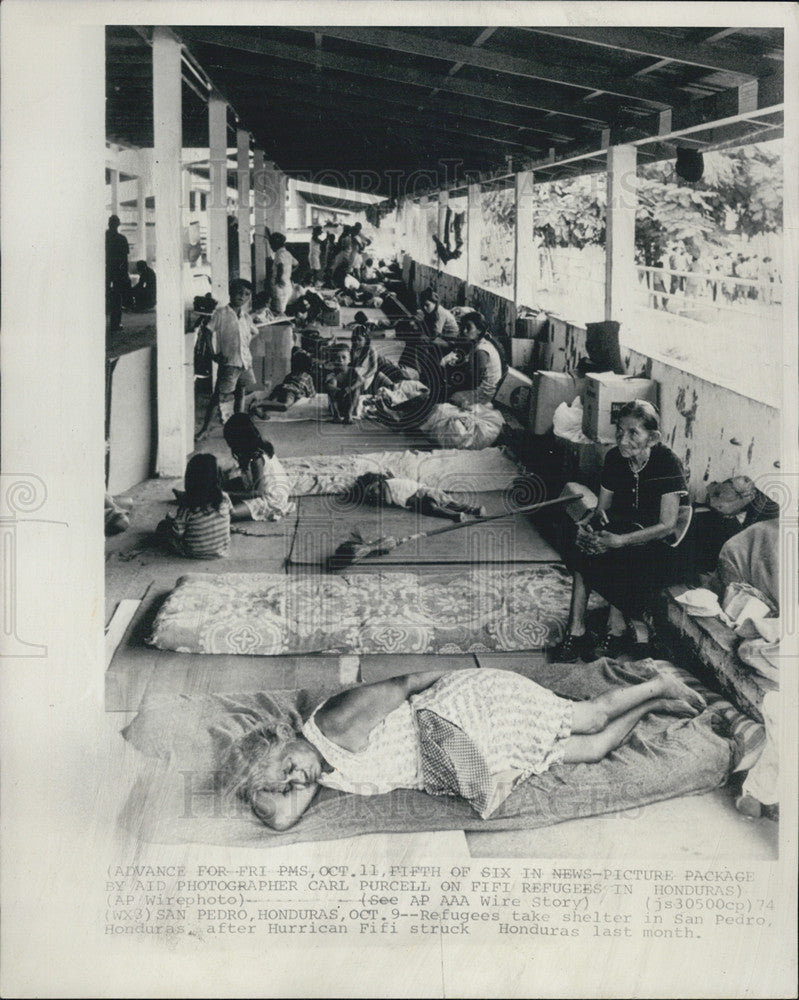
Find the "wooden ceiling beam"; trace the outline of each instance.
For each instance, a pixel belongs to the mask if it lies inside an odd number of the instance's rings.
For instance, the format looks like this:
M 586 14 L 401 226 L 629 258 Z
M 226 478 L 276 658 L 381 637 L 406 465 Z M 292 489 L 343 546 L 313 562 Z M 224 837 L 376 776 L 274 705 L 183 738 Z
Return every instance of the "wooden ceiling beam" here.
M 546 123 L 537 121 L 525 110 L 508 105 L 474 98 L 466 100 L 456 95 L 438 94 L 427 113 L 430 117 L 438 113 L 466 119 L 474 119 L 491 124 L 522 129 L 558 140 L 567 141 L 583 135 L 580 130 L 559 125 L 548 128 L 543 127 Z M 335 103 L 337 93 L 372 100 L 380 100 L 404 106 L 416 112 L 415 117 L 421 117 L 417 107 L 423 99 L 427 105 L 428 99 L 411 90 L 373 81 L 346 82 L 339 78 L 334 81 L 324 76 L 323 81 L 332 85 L 326 100 Z M 277 82 L 290 80 L 292 88 L 319 94 L 318 81 L 299 71 L 289 76 L 273 67 L 267 70 L 239 65 L 225 74 L 231 79 L 260 80 L 270 88 Z M 596 123 L 591 123 L 596 128 L 601 127 Z
M 596 103 L 591 106 L 584 106 L 543 90 L 533 95 L 522 93 L 514 82 L 503 82 L 498 79 L 489 84 L 401 66 L 386 59 L 371 59 L 329 52 L 280 43 L 251 35 L 239 30 L 222 28 L 212 29 L 192 27 L 182 29 L 185 36 L 201 43 L 312 66 L 317 64 L 328 69 L 413 86 L 435 89 L 469 98 L 476 98 L 544 112 L 558 114 L 606 126 L 615 118 L 625 119 L 625 115 L 618 115 L 616 108 Z M 219 72 L 224 74 L 225 70 L 220 67 Z
M 533 27 L 524 29 L 532 32 L 643 56 L 704 68 L 710 71 L 721 70 L 755 78 L 771 75 L 778 67 L 773 61 L 744 53 L 732 53 L 711 44 L 691 44 L 669 39 L 657 32 L 639 28 L 595 28 L 591 27 L 567 28 Z
M 252 96 L 255 92 L 261 94 L 268 100 L 271 94 L 278 93 L 292 101 L 300 99 L 321 111 L 342 106 L 342 97 L 347 98 L 355 108 L 355 102 L 362 102 L 359 109 L 368 114 L 383 114 L 376 111 L 377 105 L 388 105 L 391 109 L 406 108 L 405 114 L 398 118 L 396 114 L 391 117 L 414 127 L 436 129 L 441 125 L 458 133 L 538 149 L 540 144 L 534 140 L 536 135 L 546 136 L 548 142 L 554 140 L 569 141 L 583 134 L 572 131 L 565 134 L 557 129 L 547 130 L 525 123 L 525 116 L 510 114 L 513 121 L 498 123 L 484 118 L 466 104 L 455 109 L 444 104 L 440 107 L 434 107 L 421 113 L 415 110 L 418 99 L 397 88 L 373 88 L 368 93 L 358 87 L 342 86 L 337 82 L 335 87 L 321 94 L 317 91 L 315 81 L 306 77 L 300 80 L 286 81 L 285 77 L 265 77 L 262 73 L 258 78 L 261 82 L 256 84 L 252 75 L 245 76 L 248 82 L 237 86 L 238 92 Z M 239 70 L 229 75 L 231 79 L 238 79 Z
M 411 142 L 416 143 L 420 148 L 443 146 L 463 155 L 464 148 L 471 154 L 470 147 L 479 147 L 482 141 L 501 147 L 510 153 L 538 155 L 542 147 L 504 136 L 469 133 L 455 126 L 435 125 L 428 129 L 411 127 L 401 112 L 388 112 L 383 109 L 357 104 L 349 100 L 339 100 L 338 107 L 322 110 L 323 121 L 315 121 L 312 114 L 320 108 L 312 101 L 294 98 L 291 105 L 291 114 L 284 117 L 278 109 L 269 107 L 256 114 L 253 104 L 246 104 L 248 118 L 257 132 L 267 135 L 280 120 L 288 134 L 300 128 L 313 130 L 320 144 L 329 146 L 330 142 L 323 122 L 334 123 L 337 136 L 342 137 L 342 130 L 357 133 L 364 137 L 374 134 L 387 123 L 397 123 L 390 133 L 399 147 Z M 311 112 L 301 121 L 299 112 Z M 359 145 L 363 145 L 364 139 L 360 138 Z
M 495 51 L 447 42 L 440 39 L 421 36 L 395 29 L 371 26 L 367 28 L 331 26 L 308 29 L 301 25 L 298 30 L 320 31 L 328 37 L 384 48 L 428 58 L 445 60 L 499 73 L 512 75 L 585 90 L 596 90 L 615 96 L 649 103 L 662 109 L 687 103 L 686 96 L 658 85 L 639 82 L 634 86 L 615 79 L 611 74 L 585 66 L 573 67 L 568 64 L 555 64 Z

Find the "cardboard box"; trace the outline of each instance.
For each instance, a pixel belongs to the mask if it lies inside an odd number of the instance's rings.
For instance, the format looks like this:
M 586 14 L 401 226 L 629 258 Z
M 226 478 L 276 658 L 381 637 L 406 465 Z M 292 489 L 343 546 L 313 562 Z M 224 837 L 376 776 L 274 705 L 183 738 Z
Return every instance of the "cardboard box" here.
M 561 450 L 562 460 L 562 477 L 568 481 L 574 480 L 588 486 L 594 492 L 598 494 L 601 475 L 605 457 L 607 453 L 613 445 L 609 443 L 592 442 L 576 442 L 562 438 L 556 438 L 557 443 Z
M 539 337 L 543 330 L 548 320 L 548 314 L 544 311 L 535 316 L 529 317 L 521 317 L 516 319 L 514 330 L 514 338 L 525 339 L 535 339 Z
M 534 353 L 537 343 L 534 339 L 520 338 L 511 338 L 511 365 L 515 368 L 532 370 L 531 367 Z
M 526 421 L 529 410 L 532 381 L 528 376 L 510 366 L 497 387 L 493 402 L 507 407 L 522 419 Z
M 588 374 L 583 399 L 583 433 L 594 441 L 607 442 L 615 442 L 615 428 L 618 412 L 625 403 L 638 399 L 643 399 L 658 406 L 658 384 L 655 380 L 630 378 L 609 372 L 608 373 Z
M 584 379 L 579 379 L 567 372 L 537 371 L 533 374 L 528 421 L 528 425 L 533 434 L 540 435 L 545 434 L 552 429 L 555 410 L 564 401 L 570 406 L 586 384 Z

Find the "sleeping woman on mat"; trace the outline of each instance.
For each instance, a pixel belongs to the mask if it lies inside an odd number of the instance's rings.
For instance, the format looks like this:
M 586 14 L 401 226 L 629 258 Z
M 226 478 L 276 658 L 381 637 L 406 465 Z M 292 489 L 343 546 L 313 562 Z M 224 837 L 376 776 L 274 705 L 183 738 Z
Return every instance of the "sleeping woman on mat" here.
M 515 672 L 487 668 L 409 674 L 344 690 L 320 704 L 298 733 L 287 723 L 259 727 L 231 744 L 224 767 L 228 789 L 249 803 L 261 822 L 278 831 L 291 827 L 310 805 L 320 785 L 359 795 L 379 795 L 401 788 L 465 797 L 484 819 L 490 815 L 519 781 L 546 771 L 555 763 L 596 763 L 621 744 L 639 720 L 652 711 L 694 716 L 706 706 L 703 698 L 673 676 L 661 672 L 638 684 L 614 687 L 592 700 L 571 702 Z

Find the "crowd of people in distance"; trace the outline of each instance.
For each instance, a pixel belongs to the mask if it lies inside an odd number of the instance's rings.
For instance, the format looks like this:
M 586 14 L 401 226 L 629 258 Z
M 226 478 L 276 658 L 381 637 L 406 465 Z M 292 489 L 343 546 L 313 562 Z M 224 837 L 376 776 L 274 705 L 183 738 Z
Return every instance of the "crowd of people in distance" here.
M 131 281 L 128 258 L 130 250 L 127 238 L 119 231 L 121 223 L 119 217 L 113 213 L 109 218 L 105 235 L 106 279 L 106 310 L 109 332 L 116 332 L 122 329 L 122 314 L 124 310 L 134 312 L 147 312 L 154 309 L 156 304 L 156 274 L 146 260 L 138 260 L 135 265 L 137 281 L 134 285 Z

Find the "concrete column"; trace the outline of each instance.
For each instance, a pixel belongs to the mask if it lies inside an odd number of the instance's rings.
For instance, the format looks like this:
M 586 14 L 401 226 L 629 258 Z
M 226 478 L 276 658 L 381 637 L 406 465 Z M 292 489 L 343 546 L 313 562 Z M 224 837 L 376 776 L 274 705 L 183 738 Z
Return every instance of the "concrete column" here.
M 183 476 L 187 450 L 187 411 L 185 391 L 184 309 L 182 283 L 182 197 L 181 158 L 182 136 L 181 75 L 181 45 L 169 29 L 158 26 L 153 31 L 153 96 L 154 130 L 153 183 L 156 211 L 156 242 L 158 289 L 156 310 L 157 336 L 157 445 L 156 472 L 163 476 Z
M 629 324 L 637 286 L 635 267 L 635 219 L 637 203 L 636 147 L 629 145 L 609 147 L 607 157 L 606 259 L 605 286 L 605 319 Z
M 239 128 L 237 132 L 237 158 L 238 208 L 237 212 L 238 224 L 239 274 L 241 278 L 250 281 L 252 277 L 251 254 L 250 190 L 250 136 L 246 130 Z
M 254 158 L 253 169 L 254 225 L 253 237 L 254 243 L 254 263 L 255 267 L 253 276 L 254 288 L 256 292 L 263 290 L 266 272 L 266 248 L 264 228 L 266 217 L 264 182 L 264 151 L 255 147 L 253 154 Z
M 466 249 L 466 282 L 468 287 L 478 283 L 482 272 L 480 254 L 482 228 L 482 222 L 480 198 L 481 190 L 480 183 L 468 184 L 467 199 L 467 226 Z M 469 294 L 469 290 L 467 286 L 467 301 Z
M 212 295 L 218 301 L 227 302 L 229 280 L 227 242 L 228 231 L 227 226 L 227 106 L 220 96 L 212 93 L 209 99 L 209 143 L 210 189 L 208 195 L 208 250 L 211 269 Z
M 534 171 L 524 171 L 515 174 L 515 222 L 514 245 L 514 304 L 517 308 L 521 305 L 534 306 L 535 288 L 535 278 L 537 271 L 537 264 L 533 238 L 534 216 Z

